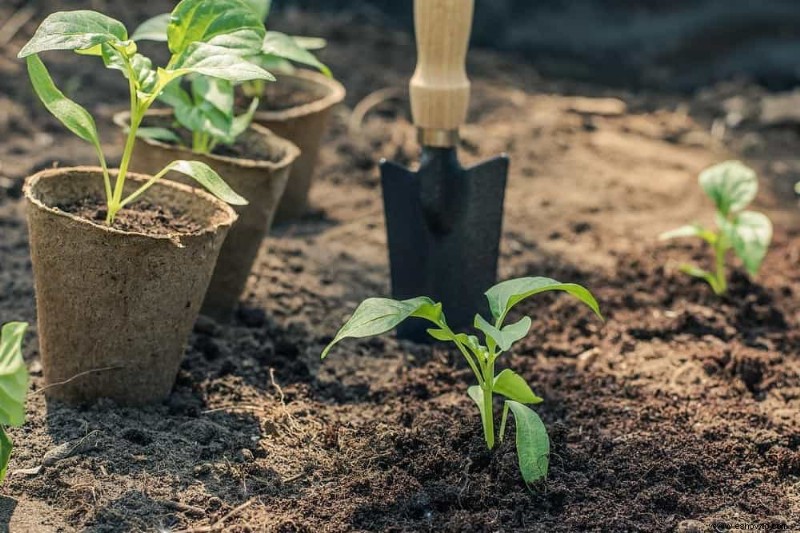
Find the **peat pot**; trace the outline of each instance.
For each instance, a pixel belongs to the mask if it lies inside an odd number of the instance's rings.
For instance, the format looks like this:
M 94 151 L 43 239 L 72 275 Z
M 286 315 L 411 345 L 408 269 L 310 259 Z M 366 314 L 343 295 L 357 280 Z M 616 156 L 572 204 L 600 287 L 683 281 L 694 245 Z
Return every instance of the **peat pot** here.
M 129 231 L 107 227 L 103 221 L 68 213 L 68 206 L 105 197 L 101 169 L 81 167 L 45 170 L 27 179 L 24 191 L 27 200 L 30 243 L 37 302 L 39 342 L 48 397 L 74 404 L 88 403 L 105 397 L 124 405 L 140 405 L 161 401 L 169 395 L 177 374 L 187 342 L 225 237 L 237 217 L 230 207 L 209 194 L 167 180 L 156 184 L 130 210 L 139 213 L 137 205 L 150 204 L 152 218 L 147 230 Z M 126 184 L 126 195 L 142 185 L 149 176 L 129 174 Z M 167 229 L 158 212 L 171 213 L 171 220 L 179 219 L 184 230 Z
M 200 161 L 210 166 L 238 193 L 248 200 L 249 205 L 234 207 L 240 217 L 231 229 L 223 247 L 200 313 L 223 323 L 229 321 L 244 289 L 263 240 L 269 232 L 278 205 L 286 187 L 292 165 L 300 154 L 299 149 L 292 143 L 276 135 L 264 127 L 253 124 L 236 142 L 237 155 L 200 155 L 186 148 L 149 139 L 137 139 L 132 164 L 135 171 L 153 175 L 175 160 L 184 159 Z M 171 128 L 172 112 L 159 110 L 148 112 L 144 125 Z M 129 123 L 129 112 L 115 115 L 115 123 L 125 131 Z M 169 173 L 168 178 L 191 185 L 197 185 L 181 174 Z
M 296 144 L 301 149 L 301 154 L 293 167 L 288 184 L 276 216 L 276 223 L 284 223 L 301 217 L 308 210 L 308 196 L 318 158 L 321 143 L 328 126 L 333 108 L 344 100 L 346 92 L 342 84 L 321 74 L 307 70 L 298 70 L 291 74 L 279 74 L 277 83 L 268 84 L 264 95 L 261 99 L 261 107 L 255 114 L 254 121 Z M 290 102 L 282 105 L 281 99 L 296 99 L 301 104 L 290 106 Z M 276 110 L 265 110 L 269 107 Z

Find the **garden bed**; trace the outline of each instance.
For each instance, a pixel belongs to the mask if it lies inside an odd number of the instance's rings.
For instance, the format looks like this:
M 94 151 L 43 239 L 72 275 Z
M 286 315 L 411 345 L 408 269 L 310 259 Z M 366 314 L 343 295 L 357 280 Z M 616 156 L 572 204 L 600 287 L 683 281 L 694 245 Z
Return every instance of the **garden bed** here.
M 199 321 L 174 391 L 164 406 L 128 410 L 108 404 L 77 410 L 44 401 L 34 327 L 25 354 L 33 375 L 28 425 L 11 431 L 16 447 L 0 502 L 0 517 L 22 531 L 87 530 L 376 531 L 699 531 L 714 524 L 800 526 L 800 215 L 790 189 L 800 171 L 791 154 L 800 148 L 797 129 L 760 129 L 754 123 L 711 136 L 711 123 L 725 113 L 721 101 L 736 94 L 757 103 L 761 92 L 748 86 L 719 86 L 694 96 L 619 92 L 541 78 L 509 57 L 478 51 L 471 57 L 475 91 L 462 154 L 472 162 L 506 150 L 512 157 L 500 278 L 537 274 L 584 284 L 596 294 L 608 321 L 603 326 L 572 300 L 548 296 L 526 305 L 535 327 L 508 362 L 546 401 L 537 408 L 553 438 L 550 474 L 546 484 L 526 489 L 519 477 L 512 441 L 486 452 L 477 411 L 463 393 L 473 378 L 456 353 L 383 339 L 347 343 L 321 365 L 319 352 L 363 297 L 388 293 L 388 272 L 377 162 L 382 156 L 410 164 L 418 153 L 402 90 L 355 122 L 350 109 L 376 89 L 403 86 L 414 67 L 410 37 L 380 30 L 343 15 L 324 21 L 296 13 L 273 24 L 297 34 L 324 34 L 331 42 L 323 57 L 350 91 L 321 155 L 320 179 L 311 196 L 316 211 L 298 223 L 280 228 L 263 246 L 243 306 L 231 327 Z M 21 178 L 42 167 L 94 162 L 92 148 L 71 137 L 32 102 L 21 68 L 8 53 L 0 64 L 0 147 L 0 321 L 36 319 L 21 188 Z M 674 264 L 684 260 L 708 261 L 708 252 L 697 246 L 657 242 L 658 233 L 711 213 L 695 177 L 705 166 L 732 157 L 744 158 L 762 173 L 759 207 L 776 223 L 775 243 L 756 281 L 734 272 L 730 296 L 718 300 L 707 287 L 678 273 Z M 75 64 L 53 62 L 54 72 L 73 72 L 78 100 L 92 106 L 117 78 L 88 79 Z M 114 108 L 94 108 L 109 129 Z

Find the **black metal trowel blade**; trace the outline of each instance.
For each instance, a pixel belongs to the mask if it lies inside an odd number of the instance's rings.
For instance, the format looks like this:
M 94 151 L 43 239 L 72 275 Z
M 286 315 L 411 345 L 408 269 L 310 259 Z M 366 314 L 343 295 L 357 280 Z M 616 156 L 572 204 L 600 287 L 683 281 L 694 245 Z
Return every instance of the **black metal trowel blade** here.
M 382 162 L 381 167 L 393 297 L 400 300 L 421 296 L 428 296 L 442 302 L 449 326 L 460 331 L 472 324 L 475 313 L 483 313 L 488 307 L 483 293 L 496 282 L 500 242 L 502 231 L 503 209 L 509 162 L 507 156 L 501 156 L 467 169 L 459 166 L 455 148 L 424 148 L 421 168 L 415 172 L 390 162 Z M 425 330 L 432 326 L 424 320 L 412 319 L 404 324 L 397 333 L 402 338 L 422 342 L 429 340 Z

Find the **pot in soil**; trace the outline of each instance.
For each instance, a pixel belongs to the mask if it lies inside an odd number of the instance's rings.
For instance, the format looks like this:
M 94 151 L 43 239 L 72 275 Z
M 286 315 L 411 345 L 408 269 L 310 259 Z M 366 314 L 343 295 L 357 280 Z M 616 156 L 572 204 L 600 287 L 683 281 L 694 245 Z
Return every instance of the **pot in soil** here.
M 164 400 L 172 389 L 194 323 L 225 237 L 237 216 L 228 205 L 205 192 L 162 179 L 133 204 L 120 211 L 112 228 L 104 223 L 106 206 L 102 173 L 99 168 L 81 167 L 46 170 L 27 179 L 24 191 L 27 200 L 31 253 L 36 292 L 40 346 L 48 397 L 79 405 L 105 397 L 125 405 L 141 405 Z M 149 176 L 129 174 L 126 183 L 126 195 L 142 185 Z
M 249 205 L 234 207 L 240 217 L 230 231 L 221 251 L 201 312 L 220 322 L 228 322 L 244 289 L 263 240 L 269 232 L 278 205 L 286 187 L 292 165 L 300 154 L 300 150 L 292 143 L 253 123 L 239 138 L 233 147 L 221 147 L 218 153 L 206 155 L 196 153 L 187 148 L 150 139 L 138 138 L 134 149 L 133 170 L 147 174 L 157 172 L 175 159 L 189 159 L 202 162 L 210 166 L 239 194 L 248 199 Z M 149 111 L 143 125 L 170 129 L 173 122 L 172 111 Z M 114 122 L 124 130 L 128 127 L 130 115 L 125 112 L 115 115 Z M 188 184 L 192 183 L 182 175 L 170 172 L 166 177 Z
M 308 196 L 318 158 L 321 142 L 329 123 L 333 108 L 344 100 L 346 92 L 341 83 L 316 72 L 305 70 L 298 70 L 290 74 L 277 74 L 278 82 L 267 84 L 259 109 L 254 116 L 254 121 L 296 144 L 301 149 L 301 155 L 294 165 L 275 220 L 279 224 L 296 219 L 305 214 L 308 208 Z

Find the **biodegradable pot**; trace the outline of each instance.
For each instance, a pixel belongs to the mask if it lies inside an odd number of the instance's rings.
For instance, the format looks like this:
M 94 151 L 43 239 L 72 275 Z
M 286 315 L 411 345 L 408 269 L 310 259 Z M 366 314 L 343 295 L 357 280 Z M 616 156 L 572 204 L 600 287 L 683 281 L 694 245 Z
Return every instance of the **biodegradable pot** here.
M 46 170 L 27 179 L 24 190 L 27 201 L 30 243 L 37 302 L 39 340 L 48 397 L 79 405 L 106 397 L 124 405 L 141 405 L 160 401 L 168 396 L 174 383 L 190 332 L 196 319 L 218 255 L 229 228 L 238 217 L 231 208 L 209 194 L 169 181 L 156 184 L 143 197 L 149 201 L 179 212 L 203 228 L 195 232 L 158 236 L 123 231 L 62 211 L 57 207 L 89 198 L 105 198 L 101 169 L 80 167 Z M 126 185 L 126 195 L 143 184 L 148 176 L 129 174 Z
M 310 96 L 311 102 L 277 111 L 257 110 L 253 121 L 266 127 L 297 145 L 301 151 L 301 155 L 293 167 L 288 184 L 276 216 L 275 223 L 283 223 L 296 219 L 306 213 L 308 206 L 308 196 L 318 158 L 321 143 L 328 126 L 333 108 L 344 100 L 346 92 L 342 84 L 321 74 L 307 70 L 298 70 L 294 73 L 278 75 L 277 85 L 287 87 L 292 91 Z M 262 105 L 269 102 L 269 93 L 262 98 Z
M 286 187 L 292 165 L 301 153 L 296 146 L 261 126 L 254 124 L 239 138 L 238 144 L 246 152 L 247 158 L 197 154 L 186 148 L 153 140 L 137 139 L 132 161 L 133 169 L 146 174 L 155 174 L 176 159 L 196 160 L 209 164 L 238 193 L 248 199 L 249 205 L 234 207 L 240 218 L 230 231 L 221 251 L 201 312 L 220 322 L 229 321 L 244 289 L 262 243 L 269 231 L 278 205 Z M 172 122 L 172 112 L 159 110 L 148 112 L 145 124 L 169 127 Z M 130 114 L 126 112 L 117 114 L 114 120 L 123 130 L 127 128 Z M 195 186 L 196 184 L 180 174 L 170 173 L 168 178 Z

